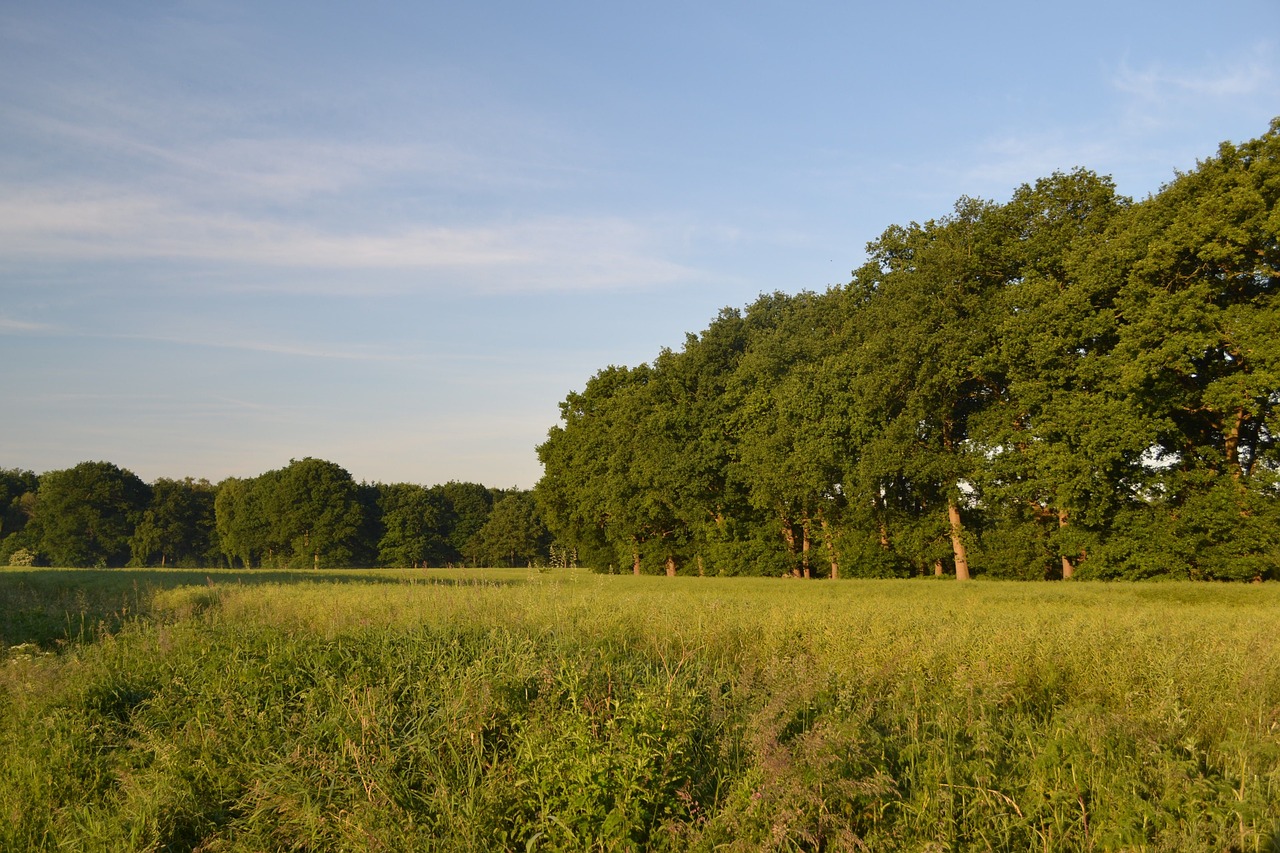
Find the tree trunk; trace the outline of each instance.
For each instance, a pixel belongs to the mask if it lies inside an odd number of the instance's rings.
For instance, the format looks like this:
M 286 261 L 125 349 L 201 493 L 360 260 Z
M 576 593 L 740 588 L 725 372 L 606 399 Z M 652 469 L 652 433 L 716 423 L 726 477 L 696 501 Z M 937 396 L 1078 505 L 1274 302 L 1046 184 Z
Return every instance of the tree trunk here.
M 966 549 L 962 539 L 963 528 L 959 510 L 954 500 L 948 500 L 948 514 L 950 526 L 950 535 L 955 561 L 957 580 L 965 581 L 970 579 L 970 575 Z
M 1064 553 L 1061 558 L 1062 565 L 1063 579 L 1068 580 L 1073 577 L 1075 567 L 1072 562 L 1070 556 Z M 1068 525 L 1068 512 L 1064 509 L 1059 509 L 1058 514 L 1059 527 L 1064 530 Z
M 810 521 L 806 515 L 802 525 L 802 564 L 803 576 L 806 580 L 811 578 L 811 571 L 809 555 L 810 553 Z
M 1239 444 L 1245 422 L 1248 416 L 1243 408 L 1237 408 L 1230 426 L 1224 433 L 1224 446 L 1228 470 L 1233 480 L 1238 483 L 1242 478 L 1242 468 L 1239 457 Z
M 873 506 L 876 511 L 875 514 L 879 537 L 879 543 L 882 550 L 889 551 L 889 541 L 886 522 L 884 517 L 885 513 L 885 501 L 882 493 L 877 493 L 873 498 Z
M 781 531 L 787 546 L 788 555 L 794 560 L 796 552 L 796 545 L 794 531 L 790 521 L 785 514 L 780 513 L 781 525 Z M 796 576 L 796 570 L 793 562 L 786 576 Z
M 935 577 L 944 577 L 944 567 L 942 558 L 937 558 L 934 562 L 934 573 Z
M 820 522 L 823 532 L 823 538 L 829 553 L 831 568 L 831 579 L 838 579 L 839 573 L 838 559 L 833 536 L 825 515 L 820 513 Z
M 790 520 L 785 516 L 781 516 L 781 531 L 787 546 L 788 553 L 794 556 L 796 552 L 796 547 L 794 531 Z
M 637 576 L 641 575 L 641 561 L 638 546 L 633 548 L 633 575 Z
M 669 554 L 666 559 L 665 563 L 666 577 L 675 577 L 677 568 L 675 556 Z

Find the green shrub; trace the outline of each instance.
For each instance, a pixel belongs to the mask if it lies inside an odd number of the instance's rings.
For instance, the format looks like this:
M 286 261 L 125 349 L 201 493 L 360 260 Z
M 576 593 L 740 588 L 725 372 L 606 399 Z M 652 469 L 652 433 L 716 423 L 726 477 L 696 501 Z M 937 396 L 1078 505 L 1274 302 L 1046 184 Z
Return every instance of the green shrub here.
M 54 646 L 23 646 L 0 667 L 0 849 L 411 850 L 1273 850 L 1280 819 L 1280 649 L 1280 590 L 1271 585 L 931 583 L 900 581 L 801 582 L 758 579 L 607 577 L 574 571 L 432 572 L 305 573 L 306 580 L 240 573 L 0 573 L 6 601 L 104 614 L 103 626 Z M 77 577 L 86 585 L 79 601 L 58 591 Z

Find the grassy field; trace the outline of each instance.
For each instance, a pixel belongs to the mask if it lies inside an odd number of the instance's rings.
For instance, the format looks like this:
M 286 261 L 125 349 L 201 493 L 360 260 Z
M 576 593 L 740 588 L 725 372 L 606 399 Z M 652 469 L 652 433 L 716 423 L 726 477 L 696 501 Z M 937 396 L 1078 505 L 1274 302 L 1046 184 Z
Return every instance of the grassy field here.
M 1043 584 L 610 577 L 573 572 L 483 571 L 256 572 L 0 570 L 0 849 L 25 850 L 1115 850 L 1280 851 L 1280 586 Z

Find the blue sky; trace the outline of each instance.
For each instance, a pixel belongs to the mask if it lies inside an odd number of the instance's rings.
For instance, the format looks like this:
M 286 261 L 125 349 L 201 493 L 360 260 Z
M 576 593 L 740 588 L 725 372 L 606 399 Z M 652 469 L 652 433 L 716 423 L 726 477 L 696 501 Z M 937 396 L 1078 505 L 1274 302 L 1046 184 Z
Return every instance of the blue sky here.
M 942 215 L 961 194 L 1004 201 L 1018 184 L 1080 165 L 1114 177 L 1121 192 L 1141 198 L 1216 150 L 1218 142 L 1259 137 L 1280 110 L 1280 3 L 1273 1 L 1058 3 L 590 2 L 57 2 L 0 4 L 0 466 L 46 471 L 101 458 L 153 478 L 250 476 L 308 455 L 336 461 L 361 480 L 532 486 L 540 474 L 534 449 L 558 418 L 558 402 L 606 364 L 639 364 L 705 327 L 722 305 L 743 306 L 762 292 L 819 290 L 844 281 L 885 226 Z

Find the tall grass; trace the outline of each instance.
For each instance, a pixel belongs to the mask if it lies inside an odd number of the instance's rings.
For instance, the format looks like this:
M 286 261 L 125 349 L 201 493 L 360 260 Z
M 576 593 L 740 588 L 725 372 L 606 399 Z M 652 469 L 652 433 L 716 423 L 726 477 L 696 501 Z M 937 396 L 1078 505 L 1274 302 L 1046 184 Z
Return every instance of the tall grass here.
M 49 641 L 27 638 L 0 670 L 0 844 L 4 849 L 243 850 L 1280 850 L 1280 590 L 1271 586 L 946 584 L 896 581 L 823 583 L 750 579 L 600 577 L 573 572 L 420 572 L 261 575 L 154 573 L 124 605 L 136 577 L 85 575 L 101 586 L 77 604 L 117 613 L 98 629 Z M 0 572 L 0 604 L 33 594 L 39 579 Z

